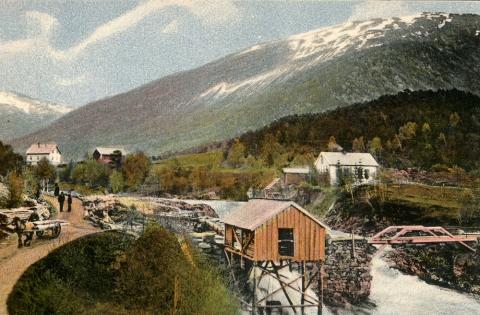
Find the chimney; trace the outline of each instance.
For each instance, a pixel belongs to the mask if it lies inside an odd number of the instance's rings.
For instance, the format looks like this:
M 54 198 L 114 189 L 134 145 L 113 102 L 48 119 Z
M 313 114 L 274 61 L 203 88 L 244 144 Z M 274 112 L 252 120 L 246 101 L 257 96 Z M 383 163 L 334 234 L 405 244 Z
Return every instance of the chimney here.
M 40 142 L 37 143 L 37 144 L 40 149 Z

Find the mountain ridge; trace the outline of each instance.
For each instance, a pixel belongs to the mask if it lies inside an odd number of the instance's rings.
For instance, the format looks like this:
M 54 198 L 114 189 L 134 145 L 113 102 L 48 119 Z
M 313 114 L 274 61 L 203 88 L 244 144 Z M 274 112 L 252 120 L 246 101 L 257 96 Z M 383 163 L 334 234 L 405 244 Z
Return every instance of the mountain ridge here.
M 97 145 L 123 144 L 131 150 L 141 149 L 153 154 L 183 150 L 203 144 L 230 138 L 250 130 L 258 129 L 272 121 L 288 115 L 319 112 L 370 100 L 407 89 L 414 90 L 458 89 L 479 94 L 480 54 L 476 48 L 480 43 L 480 17 L 476 15 L 424 14 L 416 17 L 381 19 L 348 23 L 292 36 L 285 39 L 255 45 L 238 53 L 234 53 L 195 69 L 173 74 L 121 94 L 91 103 L 68 114 L 45 129 L 14 141 L 14 145 L 19 151 L 35 141 L 57 141 L 71 157 L 82 157 L 85 151 Z M 78 134 L 85 135 L 79 140 Z
M 0 127 L 0 139 L 7 140 L 30 133 L 47 126 L 55 120 L 73 110 L 71 107 L 41 100 L 30 97 L 26 95 L 11 91 L 2 90 L 0 93 Z

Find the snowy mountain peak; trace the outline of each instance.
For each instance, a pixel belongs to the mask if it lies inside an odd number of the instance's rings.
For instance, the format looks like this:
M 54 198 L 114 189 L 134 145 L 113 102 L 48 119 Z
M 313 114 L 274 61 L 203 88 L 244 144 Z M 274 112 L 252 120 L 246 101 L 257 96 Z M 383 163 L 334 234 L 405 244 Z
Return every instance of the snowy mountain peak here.
M 349 55 L 351 57 L 368 49 L 393 44 L 406 44 L 435 38 L 436 34 L 443 32 L 446 25 L 452 23 L 454 15 L 443 13 L 424 13 L 409 16 L 385 18 L 378 18 L 362 21 L 349 21 L 343 24 L 321 28 L 298 34 L 279 40 L 258 44 L 233 55 L 241 60 L 242 64 L 257 64 L 259 58 L 268 58 L 275 61 L 264 67 L 259 67 L 250 73 L 247 68 L 242 69 L 242 75 L 236 78 L 217 82 L 207 87 L 194 101 L 206 100 L 215 101 L 240 92 L 243 97 L 251 95 L 274 84 L 284 81 L 289 80 L 296 75 L 340 57 Z
M 33 99 L 26 96 L 20 95 L 16 93 L 8 91 L 0 91 L 0 110 L 6 110 L 21 111 L 27 114 L 39 114 L 37 115 L 49 114 L 62 115 L 68 113 L 73 109 L 70 107 Z

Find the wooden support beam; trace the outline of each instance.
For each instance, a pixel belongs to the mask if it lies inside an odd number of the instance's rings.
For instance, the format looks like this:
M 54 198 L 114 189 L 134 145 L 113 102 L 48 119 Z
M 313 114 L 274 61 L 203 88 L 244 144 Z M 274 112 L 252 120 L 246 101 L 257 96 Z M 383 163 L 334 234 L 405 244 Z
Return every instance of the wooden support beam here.
M 233 254 L 235 254 L 250 260 L 253 261 L 254 261 L 253 257 L 247 255 L 242 253 L 239 251 L 235 249 L 228 247 L 226 247 L 223 249 Z
M 324 268 L 323 270 L 324 265 L 320 262 L 318 264 L 319 271 L 318 269 L 318 282 L 319 300 L 318 304 L 317 315 L 322 315 L 323 311 L 323 293 L 324 295 L 323 288 L 323 282 Z
M 288 294 L 288 293 L 283 285 L 283 283 L 280 279 L 280 277 L 274 263 L 272 262 L 271 261 L 273 272 L 276 276 L 277 277 L 275 277 L 279 283 L 284 294 L 287 300 L 292 307 L 293 305 L 293 303 Z M 296 315 L 297 313 L 297 312 L 296 308 L 293 307 L 292 310 L 293 310 Z M 267 270 L 266 270 L 267 272 L 269 271 Z
M 305 268 L 305 262 L 302 262 L 301 265 L 301 280 L 302 278 L 301 285 L 301 304 L 304 305 L 305 303 L 305 295 L 306 286 L 305 288 L 306 283 Z M 305 315 L 305 309 L 302 305 L 301 310 L 301 315 Z
M 252 315 L 255 315 L 256 313 L 256 304 L 257 306 L 256 297 L 257 284 L 256 279 L 256 269 L 255 271 L 256 266 L 256 262 L 254 260 L 253 265 L 253 267 L 252 267 L 254 275 L 253 276 L 253 280 L 252 305 Z
M 268 298 L 272 296 L 276 293 L 282 290 L 282 287 L 279 288 L 269 293 L 257 302 L 257 303 L 261 303 L 262 302 Z M 284 284 L 283 287 L 287 286 L 289 284 L 293 284 L 294 283 L 300 279 L 301 279 L 301 275 L 293 280 L 291 280 L 288 284 Z
M 276 266 L 272 263 L 273 271 L 273 273 L 267 270 L 268 273 L 278 281 L 285 284 L 281 278 L 280 280 L 280 275 L 278 274 L 278 270 Z M 305 300 L 307 301 L 306 302 L 314 304 L 319 301 L 318 300 L 318 299 L 307 294 L 305 294 L 305 297 L 310 299 L 314 301 L 314 302 Z M 299 293 L 303 293 L 299 289 L 294 287 L 291 285 L 286 284 L 286 286 Z

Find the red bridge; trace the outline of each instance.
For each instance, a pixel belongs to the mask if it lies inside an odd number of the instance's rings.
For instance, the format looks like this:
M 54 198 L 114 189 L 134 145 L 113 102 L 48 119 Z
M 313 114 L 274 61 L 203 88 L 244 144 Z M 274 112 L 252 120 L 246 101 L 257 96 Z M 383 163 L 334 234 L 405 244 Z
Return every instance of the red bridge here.
M 475 249 L 465 243 L 468 242 L 477 242 L 479 236 L 465 234 L 459 235 L 454 235 L 449 232 L 443 227 L 427 227 L 418 225 L 416 226 L 391 226 L 383 230 L 372 237 L 369 242 L 371 244 L 378 244 L 382 245 L 380 249 L 381 249 L 387 245 L 400 244 L 421 244 L 444 243 L 457 243 L 462 245 L 475 253 Z

